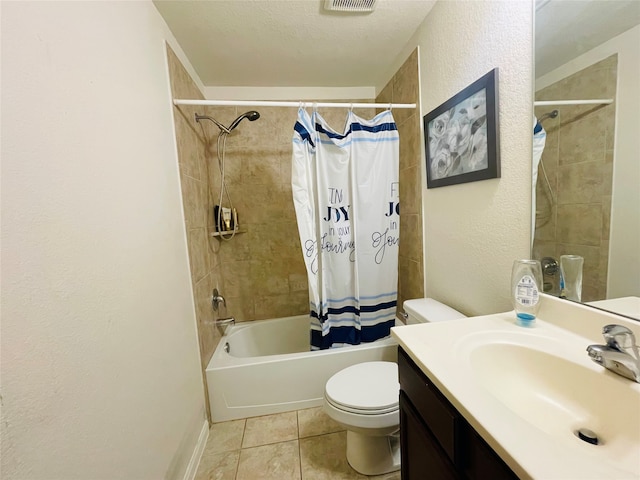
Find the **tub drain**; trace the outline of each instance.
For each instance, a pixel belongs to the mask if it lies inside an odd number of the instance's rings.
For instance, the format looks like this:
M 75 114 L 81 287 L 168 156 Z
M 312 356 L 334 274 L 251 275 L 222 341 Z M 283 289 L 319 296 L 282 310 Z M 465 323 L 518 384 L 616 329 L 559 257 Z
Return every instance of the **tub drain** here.
M 576 436 L 583 441 L 597 446 L 600 442 L 596 433 L 586 428 L 581 428 L 575 431 Z

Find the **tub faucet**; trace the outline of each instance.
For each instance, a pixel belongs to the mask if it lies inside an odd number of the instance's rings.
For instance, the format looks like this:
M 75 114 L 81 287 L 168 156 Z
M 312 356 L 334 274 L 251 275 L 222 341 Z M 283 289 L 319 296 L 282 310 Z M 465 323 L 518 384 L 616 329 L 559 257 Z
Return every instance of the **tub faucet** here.
M 224 334 L 229 327 L 235 325 L 235 318 L 233 317 L 227 317 L 229 318 L 224 318 L 214 321 L 214 323 L 223 333 Z
M 602 366 L 620 375 L 640 383 L 640 357 L 633 332 L 626 327 L 614 324 L 604 326 L 602 332 L 607 345 L 591 345 L 587 347 L 587 352 L 592 360 Z

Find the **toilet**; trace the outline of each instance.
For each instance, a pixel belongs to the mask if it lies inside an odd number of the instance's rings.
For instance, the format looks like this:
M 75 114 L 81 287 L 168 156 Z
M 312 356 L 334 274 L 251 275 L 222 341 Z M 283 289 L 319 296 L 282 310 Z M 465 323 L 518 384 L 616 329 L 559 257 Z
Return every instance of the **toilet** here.
M 400 466 L 399 412 L 399 385 L 397 364 L 392 362 L 377 361 L 362 363 L 350 366 L 334 374 L 326 383 L 324 395 L 324 411 L 335 421 L 347 428 L 347 461 L 358 472 L 365 475 L 380 475 L 398 470 Z M 403 305 L 406 315 L 407 325 L 465 318 L 463 314 L 433 299 L 424 298 L 405 301 Z

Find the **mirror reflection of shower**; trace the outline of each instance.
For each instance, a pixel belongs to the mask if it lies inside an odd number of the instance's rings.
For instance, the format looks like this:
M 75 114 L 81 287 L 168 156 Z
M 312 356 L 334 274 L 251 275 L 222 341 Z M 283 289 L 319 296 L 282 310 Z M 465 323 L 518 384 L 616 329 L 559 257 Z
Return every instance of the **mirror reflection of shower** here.
M 217 155 L 218 165 L 220 172 L 220 194 L 215 215 L 216 228 L 220 237 L 224 240 L 229 240 L 233 238 L 237 230 L 237 215 L 227 188 L 225 180 L 225 150 L 227 137 L 240 123 L 245 118 L 252 122 L 260 118 L 259 112 L 255 111 L 248 111 L 237 117 L 228 127 L 222 124 L 211 116 L 195 114 L 195 119 L 198 123 L 202 120 L 208 120 L 215 124 L 220 130 L 217 139 Z M 228 207 L 222 207 L 225 195 L 228 203 Z M 229 231 L 229 235 L 224 234 Z
M 538 202 L 534 205 L 535 211 L 535 228 L 539 228 L 547 224 L 551 219 L 553 215 L 553 208 L 556 204 L 556 199 L 547 174 L 542 156 L 540 154 L 539 163 L 539 168 L 543 176 L 545 194 L 548 195 L 547 199 L 542 206 L 539 204 L 543 202 Z M 559 113 L 558 109 L 555 109 L 542 115 L 538 120 L 538 121 L 544 129 L 543 122 L 548 119 L 554 119 L 558 117 Z
M 608 287 L 613 183 L 613 166 L 616 126 L 618 55 L 610 55 L 568 75 L 562 70 L 537 82 L 534 115 L 544 121 L 538 122 L 546 136 L 539 162 L 535 196 L 536 210 L 533 244 L 533 258 L 542 259 L 549 257 L 557 260 L 564 255 L 578 255 L 584 258 L 582 300 L 586 302 L 607 298 Z M 536 133 L 534 129 L 534 146 L 536 142 Z M 552 115 L 557 107 L 558 115 Z M 560 294 L 557 288 L 552 293 Z
M 599 1 L 536 0 L 534 24 L 535 32 L 535 102 L 565 100 L 612 99 L 613 103 L 605 105 L 546 104 L 535 106 L 535 115 L 539 118 L 557 107 L 560 115 L 555 119 L 549 118 L 542 123 L 548 135 L 544 165 L 556 199 L 552 217 L 543 227 L 536 229 L 532 257 L 541 260 L 548 256 L 558 260 L 562 254 L 576 254 L 584 257 L 582 302 L 586 302 L 640 295 L 640 256 L 638 252 L 640 225 L 640 170 L 638 166 L 638 136 L 640 121 L 639 96 L 640 28 L 640 2 L 636 0 Z M 540 168 L 537 195 L 542 202 L 538 207 L 540 214 L 547 210 L 547 188 Z M 638 312 L 622 311 L 636 318 L 640 319 Z

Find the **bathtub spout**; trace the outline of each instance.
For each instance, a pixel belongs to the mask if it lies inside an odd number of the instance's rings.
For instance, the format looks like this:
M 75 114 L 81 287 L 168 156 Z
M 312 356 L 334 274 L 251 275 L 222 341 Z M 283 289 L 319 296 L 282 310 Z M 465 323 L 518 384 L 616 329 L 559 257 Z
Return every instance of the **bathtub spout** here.
M 235 325 L 235 318 L 233 317 L 227 317 L 229 318 L 224 318 L 216 320 L 214 323 L 219 329 L 223 331 L 223 334 L 229 326 L 231 326 Z

